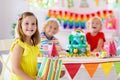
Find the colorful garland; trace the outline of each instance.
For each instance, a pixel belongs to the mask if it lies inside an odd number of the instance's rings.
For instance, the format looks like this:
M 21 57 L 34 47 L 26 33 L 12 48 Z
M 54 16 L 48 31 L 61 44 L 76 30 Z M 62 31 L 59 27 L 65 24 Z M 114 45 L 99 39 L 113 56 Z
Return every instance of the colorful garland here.
M 54 10 L 50 10 L 49 9 L 48 14 L 46 18 L 47 19 L 48 19 L 52 17 L 52 18 L 56 18 L 60 23 L 63 27 L 65 29 L 69 29 L 80 28 L 85 29 L 85 27 L 86 21 L 87 21 L 91 18 L 95 16 L 97 16 L 101 18 L 103 22 L 107 17 L 108 16 L 113 16 L 113 11 L 112 10 L 108 10 L 98 11 L 93 13 L 83 14 L 79 14 L 71 12 L 59 10 L 60 11 Z

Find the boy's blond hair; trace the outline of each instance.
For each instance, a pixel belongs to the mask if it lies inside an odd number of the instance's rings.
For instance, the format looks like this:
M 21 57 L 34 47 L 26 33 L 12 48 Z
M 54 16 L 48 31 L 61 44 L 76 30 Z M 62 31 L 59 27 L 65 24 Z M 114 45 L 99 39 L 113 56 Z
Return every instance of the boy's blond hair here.
M 49 19 L 48 22 L 47 20 L 43 27 L 42 31 L 45 32 L 46 28 L 50 26 L 48 25 L 54 24 L 57 28 L 59 32 L 59 22 L 57 20 L 53 19 Z

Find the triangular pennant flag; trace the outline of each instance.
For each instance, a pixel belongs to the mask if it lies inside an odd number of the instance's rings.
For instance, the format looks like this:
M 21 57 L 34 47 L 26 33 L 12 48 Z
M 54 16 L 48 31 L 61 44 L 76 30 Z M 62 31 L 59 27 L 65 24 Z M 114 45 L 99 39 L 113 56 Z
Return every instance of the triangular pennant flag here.
M 65 64 L 65 66 L 71 78 L 73 79 L 76 74 L 78 71 L 81 65 L 82 64 Z
M 54 56 L 59 56 L 57 51 L 56 48 L 56 47 L 54 43 L 52 43 L 52 47 L 50 53 L 49 52 L 48 56 L 51 56 L 56 57 Z
M 98 68 L 98 63 L 85 63 L 87 64 L 83 64 L 90 76 L 92 78 L 94 74 L 95 73 L 97 68 Z
M 34 1 L 32 0 L 25 0 L 30 3 Z
M 97 6 L 99 5 L 99 0 L 95 0 L 96 7 Z
M 117 76 L 120 72 L 120 62 L 114 62 L 114 66 L 116 71 Z
M 108 4 L 108 0 L 103 0 L 107 3 L 105 4 Z
M 108 63 L 101 63 L 101 66 L 106 76 L 108 76 L 108 74 L 109 74 L 112 67 L 112 64 L 114 63 L 110 62 Z
M 81 0 L 80 4 L 80 8 L 85 8 L 89 7 L 89 5 L 87 1 L 88 0 Z

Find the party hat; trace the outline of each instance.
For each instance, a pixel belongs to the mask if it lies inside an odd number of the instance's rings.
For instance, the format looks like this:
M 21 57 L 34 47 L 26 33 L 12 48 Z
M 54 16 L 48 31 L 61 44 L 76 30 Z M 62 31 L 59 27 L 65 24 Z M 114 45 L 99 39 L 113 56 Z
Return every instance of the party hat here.
M 116 47 L 114 41 L 110 41 L 109 48 L 109 52 L 110 56 L 114 56 L 112 55 L 116 56 Z
M 54 43 L 52 43 L 51 51 L 49 52 L 48 56 L 52 56 L 53 57 L 58 56 L 58 51 L 57 53 L 56 47 Z

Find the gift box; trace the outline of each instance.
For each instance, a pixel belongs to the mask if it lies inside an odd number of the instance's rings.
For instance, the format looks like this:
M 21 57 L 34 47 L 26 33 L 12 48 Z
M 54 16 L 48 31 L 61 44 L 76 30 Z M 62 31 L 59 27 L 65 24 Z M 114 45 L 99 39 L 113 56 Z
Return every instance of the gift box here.
M 61 60 L 57 57 L 58 58 L 54 57 L 43 57 L 43 62 L 42 60 L 41 66 L 38 72 L 38 77 L 42 77 L 43 79 L 44 80 L 59 80 L 60 76 L 61 69 L 62 65 L 62 60 Z

